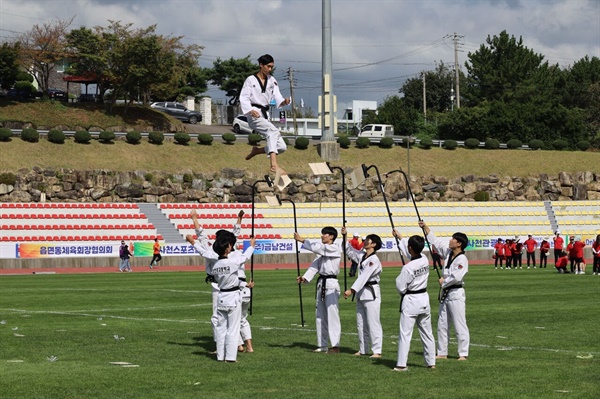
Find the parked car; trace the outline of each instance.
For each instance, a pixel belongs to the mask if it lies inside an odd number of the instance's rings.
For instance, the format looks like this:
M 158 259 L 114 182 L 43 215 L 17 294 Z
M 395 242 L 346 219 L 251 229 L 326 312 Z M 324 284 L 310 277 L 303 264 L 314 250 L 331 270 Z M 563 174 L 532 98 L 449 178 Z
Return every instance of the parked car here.
M 180 120 L 194 124 L 202 120 L 202 116 L 200 112 L 189 110 L 182 104 L 177 102 L 156 102 L 151 104 L 151 108 L 155 109 L 162 112 L 166 113 Z
M 249 127 L 247 119 L 247 116 L 243 115 L 239 115 L 234 118 L 233 123 L 233 131 L 237 134 L 243 133 L 244 134 L 250 134 L 255 132 Z
M 55 100 L 62 101 L 68 101 L 68 93 L 62 90 L 53 88 L 49 88 L 47 91 L 48 97 Z
M 377 124 L 370 124 L 363 127 L 357 137 L 365 137 L 369 138 L 372 143 L 377 143 L 384 137 L 394 137 L 394 129 L 393 125 Z

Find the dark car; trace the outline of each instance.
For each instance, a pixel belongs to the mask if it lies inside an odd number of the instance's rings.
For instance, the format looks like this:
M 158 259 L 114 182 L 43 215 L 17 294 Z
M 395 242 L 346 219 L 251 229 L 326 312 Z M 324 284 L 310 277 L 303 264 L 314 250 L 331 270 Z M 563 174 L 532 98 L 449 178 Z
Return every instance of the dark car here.
M 88 93 L 83 93 L 79 95 L 77 101 L 80 102 L 95 102 L 99 101 L 100 98 L 99 95 Z
M 62 101 L 67 101 L 68 99 L 68 93 L 64 91 L 59 89 L 49 88 L 47 91 L 48 97 L 55 100 Z
M 189 110 L 182 104 L 177 102 L 156 102 L 151 104 L 151 108 L 164 112 L 180 120 L 194 124 L 198 122 L 202 121 L 202 116 L 200 112 Z

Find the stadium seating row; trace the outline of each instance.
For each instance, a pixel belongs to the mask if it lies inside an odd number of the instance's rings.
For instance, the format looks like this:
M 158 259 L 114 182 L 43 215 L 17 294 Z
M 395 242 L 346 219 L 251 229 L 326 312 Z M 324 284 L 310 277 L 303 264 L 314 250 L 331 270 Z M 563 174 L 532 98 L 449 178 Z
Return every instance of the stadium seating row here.
M 96 225 L 86 224 L 41 224 L 5 225 L 0 225 L 0 230 L 118 230 L 122 229 L 137 230 L 154 229 L 155 227 L 150 224 L 139 224 L 135 225 L 131 224 Z
M 145 240 L 152 241 L 156 238 L 163 240 L 162 235 L 92 235 L 38 235 L 26 236 L 4 236 L 0 237 L 0 241 L 5 242 L 19 242 L 23 243 L 28 242 L 43 242 L 66 241 L 109 241 L 134 240 L 138 241 Z
M 9 209 L 81 209 L 138 209 L 138 205 L 134 203 L 49 203 L 44 202 L 44 203 L 0 203 L 0 209 L 4 208 Z
M 146 219 L 146 215 L 141 213 L 135 214 L 104 213 L 36 213 L 3 213 L 0 217 L 2 219 Z
M 247 209 L 251 208 L 251 204 L 247 203 L 163 203 L 158 205 L 161 210 L 163 209 Z

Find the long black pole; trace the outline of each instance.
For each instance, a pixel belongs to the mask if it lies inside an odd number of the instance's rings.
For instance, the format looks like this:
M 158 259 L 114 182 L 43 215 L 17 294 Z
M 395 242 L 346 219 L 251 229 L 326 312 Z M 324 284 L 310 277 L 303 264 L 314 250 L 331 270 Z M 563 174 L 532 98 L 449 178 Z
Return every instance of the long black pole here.
M 368 177 L 368 173 L 367 173 L 369 169 L 374 168 L 376 172 L 379 184 L 380 190 L 382 194 L 392 229 L 395 230 L 395 227 L 393 221 L 392 213 L 391 213 L 387 199 L 382 181 L 379 171 L 376 165 L 372 165 L 368 167 L 364 164 L 362 164 L 363 174 L 364 172 L 365 177 Z M 401 259 L 402 265 L 405 265 L 405 261 L 401 251 L 399 239 L 396 236 L 395 239 L 400 257 Z
M 290 202 L 293 207 L 294 226 L 294 230 L 297 234 L 298 231 L 297 224 L 297 219 L 296 206 L 294 201 L 290 199 L 281 199 L 277 196 L 279 202 L 284 201 Z M 304 328 L 305 322 L 303 310 L 302 289 L 302 284 L 298 284 L 299 294 L 300 309 L 301 317 L 301 324 Z M 295 240 L 296 258 L 297 272 L 297 276 L 300 277 L 300 263 L 299 254 L 298 241 Z
M 387 173 L 389 174 L 395 172 L 400 172 L 403 176 L 405 180 L 407 188 L 407 193 L 410 197 L 412 201 L 419 222 L 422 222 L 418 208 L 413 194 L 410 186 L 410 182 L 405 172 L 401 169 Z M 428 240 L 427 235 L 423 227 L 421 227 L 426 244 L 430 251 L 431 256 L 434 269 L 437 273 L 438 279 L 441 278 L 440 272 L 433 260 L 433 251 L 432 246 Z
M 347 222 L 346 217 L 346 211 L 345 202 L 346 204 L 345 195 L 346 191 L 345 180 L 345 173 L 343 169 L 339 167 L 331 166 L 327 163 L 328 167 L 333 170 L 334 169 L 340 171 L 342 176 L 342 196 L 343 226 L 345 231 L 346 226 Z M 348 290 L 347 289 L 347 256 L 346 252 L 347 238 L 347 233 L 343 235 L 342 248 L 343 252 L 344 282 L 344 291 Z
M 255 216 L 255 199 L 256 185 L 261 182 L 265 182 L 271 187 L 273 183 L 268 175 L 265 175 L 265 180 L 258 180 L 253 183 L 252 188 L 252 206 L 251 229 L 251 237 L 255 237 L 255 222 L 254 224 Z M 252 315 L 253 307 L 253 288 L 250 288 L 250 301 L 248 311 L 249 315 Z M 251 256 L 251 269 L 250 273 L 251 277 L 251 281 L 254 281 L 253 273 L 254 267 L 254 252 Z

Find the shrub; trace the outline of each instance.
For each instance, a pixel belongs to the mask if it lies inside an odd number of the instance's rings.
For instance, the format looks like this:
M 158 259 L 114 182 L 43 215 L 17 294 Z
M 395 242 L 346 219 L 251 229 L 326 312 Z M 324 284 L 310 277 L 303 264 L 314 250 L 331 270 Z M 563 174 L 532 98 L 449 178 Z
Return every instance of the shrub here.
M 474 138 L 470 138 L 466 140 L 465 140 L 464 144 L 465 148 L 470 149 L 475 149 L 479 148 L 480 142 L 478 139 Z
M 56 144 L 64 144 L 65 140 L 65 135 L 62 130 L 54 129 L 53 129 L 48 132 L 48 141 L 49 141 Z
M 15 175 L 12 173 L 0 173 L 0 184 L 4 184 L 8 185 L 15 186 L 16 182 L 16 175 Z
M 305 150 L 308 148 L 310 141 L 307 137 L 298 137 L 295 142 L 294 148 L 301 150 Z
M 91 135 L 88 131 L 82 130 L 78 131 L 76 131 L 74 135 L 74 141 L 77 143 L 85 144 L 89 144 L 91 140 Z
M 533 139 L 529 141 L 528 145 L 530 149 L 534 150 L 538 150 L 544 148 L 544 142 L 541 140 L 537 139 Z
M 351 143 L 351 142 L 347 135 L 340 135 L 337 140 L 337 141 L 340 145 L 340 147 L 346 149 L 350 147 Z
M 553 143 L 550 141 L 545 141 L 544 144 L 543 149 L 546 150 L 550 151 L 554 150 Z
M 184 173 L 183 178 L 183 182 L 186 183 L 192 183 L 194 178 L 193 174 L 189 173 Z
M 282 137 L 282 139 L 286 145 L 287 146 L 289 146 L 290 143 L 289 142 L 288 137 Z
M 144 179 L 148 182 L 152 182 L 154 177 L 152 173 L 148 172 L 144 174 Z
M 431 138 L 427 137 L 421 139 L 419 144 L 420 148 L 426 149 L 430 149 L 433 145 L 433 141 Z
M 188 145 L 191 139 L 188 133 L 184 132 L 179 132 L 174 134 L 174 139 L 177 144 L 184 145 Z
M 380 140 L 379 147 L 384 148 L 393 148 L 394 144 L 394 141 L 392 137 L 384 137 Z
M 248 135 L 248 143 L 251 145 L 258 145 L 262 138 L 261 134 L 253 133 Z
M 577 148 L 581 151 L 587 151 L 590 147 L 591 146 L 589 142 L 584 140 L 583 141 L 579 141 L 576 145 Z
M 358 137 L 356 141 L 355 142 L 355 146 L 358 148 L 368 148 L 370 145 L 371 144 L 369 138 L 365 137 Z
M 12 138 L 12 130 L 8 128 L 0 128 L 0 141 L 7 142 L 11 140 Z
M 39 134 L 37 130 L 32 128 L 27 128 L 22 130 L 21 135 L 21 139 L 24 141 L 30 142 L 34 143 L 39 141 Z
M 489 192 L 485 191 L 477 191 L 474 196 L 474 200 L 480 202 L 485 202 L 489 201 L 490 197 Z
M 568 143 L 566 140 L 558 139 L 554 141 L 553 140 L 552 145 L 554 149 L 559 151 L 564 150 L 567 148 L 568 148 Z
M 222 136 L 223 142 L 224 140 L 226 144 L 234 144 L 237 138 L 235 134 L 231 133 L 224 133 Z
M 139 144 L 141 141 L 141 135 L 139 132 L 135 131 L 131 131 L 126 133 L 126 139 L 127 143 L 137 145 L 135 144 Z
M 518 139 L 510 139 L 512 140 L 508 140 L 506 144 L 508 149 L 518 149 L 522 147 L 522 141 Z
M 114 132 L 110 131 L 103 131 L 99 133 L 98 137 L 100 141 L 107 144 L 112 142 L 115 138 L 116 137 Z
M 149 143 L 153 144 L 160 145 L 164 142 L 164 135 L 162 132 L 158 132 L 154 131 L 155 132 L 150 132 L 148 136 Z
M 456 140 L 448 139 L 449 140 L 445 140 L 442 147 L 448 150 L 453 150 L 457 148 L 458 144 Z
M 596 137 L 594 138 L 593 138 L 591 143 L 592 147 L 596 149 L 600 149 L 600 137 Z
M 213 139 L 213 138 L 210 134 L 204 133 L 200 133 L 202 134 L 198 134 L 198 140 L 201 145 L 212 145 Z
M 485 148 L 489 150 L 495 150 L 500 148 L 500 144 L 499 140 L 495 139 L 487 139 L 485 143 Z

